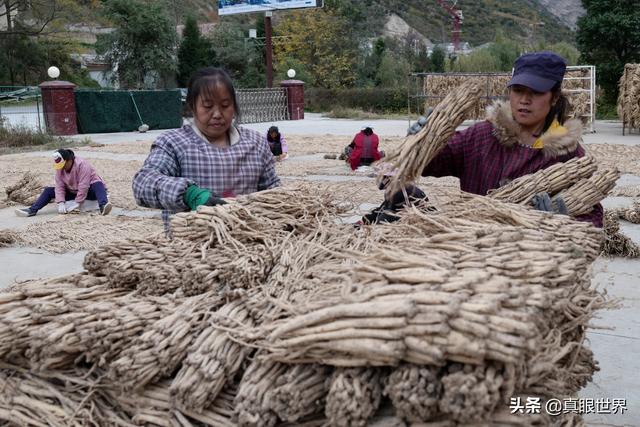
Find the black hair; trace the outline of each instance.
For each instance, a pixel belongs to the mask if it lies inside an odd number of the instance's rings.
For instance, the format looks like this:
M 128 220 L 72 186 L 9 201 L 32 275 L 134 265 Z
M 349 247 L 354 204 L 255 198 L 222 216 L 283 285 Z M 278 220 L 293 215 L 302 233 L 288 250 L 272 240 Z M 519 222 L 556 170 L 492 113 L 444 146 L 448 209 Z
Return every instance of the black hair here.
M 75 155 L 73 151 L 69 149 L 66 149 L 62 148 L 64 149 L 58 149 L 57 151 L 65 161 L 71 160 L 75 159 Z
M 562 82 L 558 82 L 551 90 L 552 94 L 552 102 L 553 104 L 550 111 L 546 117 L 544 122 L 543 133 L 547 131 L 556 118 L 562 126 L 568 118 L 571 109 L 571 105 L 567 97 L 563 94 L 561 89 L 562 85 Z
M 373 131 L 371 127 L 366 127 L 363 131 L 364 134 L 368 136 L 372 135 L 373 133 Z
M 228 91 L 232 98 L 236 117 L 240 117 L 240 109 L 238 105 L 236 93 L 232 80 L 228 73 L 223 69 L 215 67 L 207 67 L 198 70 L 192 75 L 189 81 L 186 102 L 189 111 L 192 115 L 196 108 L 196 101 L 203 93 L 207 94 L 211 89 L 211 87 L 219 84 L 225 87 Z
M 267 140 L 270 142 L 280 142 L 281 136 L 281 135 L 277 126 L 272 126 L 268 129 L 267 134 Z M 275 139 L 272 138 L 271 135 L 272 132 L 275 132 L 277 135 Z

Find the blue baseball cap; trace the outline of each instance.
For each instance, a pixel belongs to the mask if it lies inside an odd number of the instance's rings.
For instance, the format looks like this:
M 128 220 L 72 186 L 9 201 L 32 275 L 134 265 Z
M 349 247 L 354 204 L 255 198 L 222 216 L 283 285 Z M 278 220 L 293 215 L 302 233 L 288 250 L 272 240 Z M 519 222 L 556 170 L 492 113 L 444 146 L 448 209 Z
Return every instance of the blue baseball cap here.
M 541 51 L 522 55 L 515 62 L 513 75 L 507 87 L 515 85 L 521 85 L 538 92 L 545 92 L 549 91 L 558 83 L 562 82 L 566 69 L 566 62 L 561 56 L 549 51 Z

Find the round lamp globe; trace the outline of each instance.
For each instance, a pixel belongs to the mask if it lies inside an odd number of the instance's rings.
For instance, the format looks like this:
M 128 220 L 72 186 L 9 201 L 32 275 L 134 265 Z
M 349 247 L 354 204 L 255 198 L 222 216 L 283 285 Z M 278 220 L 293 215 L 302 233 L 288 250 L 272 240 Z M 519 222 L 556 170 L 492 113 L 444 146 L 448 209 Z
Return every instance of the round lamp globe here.
M 54 66 L 52 66 L 48 68 L 47 72 L 49 77 L 53 79 L 54 79 L 58 78 L 60 74 L 60 70 L 56 67 Z
M 294 69 L 289 69 L 287 72 L 287 76 L 290 78 L 294 78 L 296 75 L 296 73 Z

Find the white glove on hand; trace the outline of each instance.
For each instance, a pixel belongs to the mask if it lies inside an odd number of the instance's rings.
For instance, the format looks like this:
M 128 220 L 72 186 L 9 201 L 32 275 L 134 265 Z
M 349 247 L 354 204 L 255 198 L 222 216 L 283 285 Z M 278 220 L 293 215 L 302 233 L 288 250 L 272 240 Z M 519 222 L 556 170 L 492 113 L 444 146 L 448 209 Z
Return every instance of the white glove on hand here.
M 80 206 L 82 206 L 78 203 L 74 201 L 69 201 L 71 202 L 67 202 L 66 210 L 68 212 L 66 213 L 79 212 Z
M 60 202 L 59 204 L 58 202 L 58 213 L 61 214 L 66 214 L 67 212 L 67 210 L 64 202 Z

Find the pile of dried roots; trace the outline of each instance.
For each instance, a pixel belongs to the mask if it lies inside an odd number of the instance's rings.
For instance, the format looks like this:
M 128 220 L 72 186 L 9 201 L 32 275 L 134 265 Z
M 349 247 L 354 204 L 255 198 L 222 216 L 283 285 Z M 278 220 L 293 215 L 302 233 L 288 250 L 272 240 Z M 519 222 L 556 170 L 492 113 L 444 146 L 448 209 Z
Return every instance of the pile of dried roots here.
M 602 244 L 602 252 L 604 255 L 617 256 L 632 258 L 637 258 L 640 254 L 640 247 L 620 231 L 619 218 L 624 218 L 622 215 L 626 214 L 629 210 L 624 209 L 618 211 L 614 210 L 605 212 L 604 223 L 604 227 L 605 239 Z M 637 212 L 631 211 L 631 216 Z M 635 214 L 632 218 L 636 219 Z
M 408 208 L 396 223 L 356 229 L 339 221 L 345 206 L 333 205 L 330 192 L 309 185 L 254 194 L 229 205 L 201 208 L 198 212 L 178 215 L 172 223 L 175 237 L 171 242 L 159 237 L 111 243 L 86 255 L 86 273 L 52 280 L 19 284 L 0 295 L 0 371 L 5 387 L 0 400 L 0 419 L 19 424 L 48 425 L 271 426 L 282 423 L 366 426 L 385 401 L 398 417 L 413 423 L 530 425 L 532 418 L 504 413 L 510 398 L 519 395 L 560 398 L 573 395 L 589 381 L 597 366 L 583 339 L 592 313 L 607 303 L 589 284 L 589 267 L 599 253 L 602 234 L 591 226 L 563 216 L 534 212 L 523 206 L 457 192 L 434 210 L 426 206 Z M 535 425 L 551 425 L 558 420 L 540 415 Z
M 626 64 L 621 78 L 619 84 L 618 113 L 627 127 L 631 129 L 640 129 L 640 64 Z
M 20 204 L 29 206 L 33 204 L 44 189 L 44 186 L 36 174 L 27 171 L 20 180 L 16 184 L 9 186 L 5 189 L 7 197 L 7 200 Z

